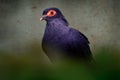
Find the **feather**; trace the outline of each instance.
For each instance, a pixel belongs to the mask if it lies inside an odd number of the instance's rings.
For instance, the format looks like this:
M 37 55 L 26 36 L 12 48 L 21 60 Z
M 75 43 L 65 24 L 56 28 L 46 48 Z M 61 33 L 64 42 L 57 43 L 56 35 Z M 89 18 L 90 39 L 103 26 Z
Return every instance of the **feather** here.
M 42 44 L 43 49 L 50 59 L 53 60 L 57 58 L 69 58 L 75 60 L 88 60 L 88 61 L 92 59 L 92 54 L 89 46 L 89 42 L 86 36 L 79 31 L 75 29 L 69 27 L 69 25 L 67 21 L 63 15 L 60 11 L 59 9 L 55 8 L 48 8 L 44 10 L 43 15 L 44 15 L 50 10 L 55 10 L 57 13 L 58 14 L 52 17 L 46 17 L 46 19 L 45 19 L 47 22 L 45 32 L 43 37 Z

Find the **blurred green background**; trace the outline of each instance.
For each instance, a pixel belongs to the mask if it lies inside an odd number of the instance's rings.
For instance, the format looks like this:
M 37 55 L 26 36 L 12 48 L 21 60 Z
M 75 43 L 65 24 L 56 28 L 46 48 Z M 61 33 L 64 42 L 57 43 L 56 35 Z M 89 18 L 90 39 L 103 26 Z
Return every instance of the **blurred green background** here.
M 65 0 L 0 0 L 0 80 L 112 80 L 117 79 L 115 80 L 120 80 L 120 49 L 119 51 L 120 43 L 120 13 L 120 0 Z M 44 53 L 41 48 L 41 41 L 45 28 L 45 22 L 40 22 L 39 19 L 41 17 L 43 9 L 48 8 L 49 7 L 56 7 L 60 9 L 63 13 L 70 24 L 70 26 L 79 30 L 87 36 L 90 42 L 90 46 L 94 56 L 96 62 L 90 66 L 82 64 L 64 63 L 60 65 L 56 64 L 55 65 L 51 65 L 51 63 L 47 57 Z

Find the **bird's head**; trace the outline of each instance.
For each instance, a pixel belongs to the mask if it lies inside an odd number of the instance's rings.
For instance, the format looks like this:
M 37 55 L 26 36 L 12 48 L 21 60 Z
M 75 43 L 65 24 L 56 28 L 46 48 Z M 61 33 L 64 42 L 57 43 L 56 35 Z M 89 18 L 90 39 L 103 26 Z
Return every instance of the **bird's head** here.
M 54 8 L 48 8 L 44 10 L 41 18 L 40 17 L 40 21 L 45 20 L 47 21 L 52 20 L 56 18 L 64 18 L 63 14 L 61 12 L 58 8 L 52 7 Z

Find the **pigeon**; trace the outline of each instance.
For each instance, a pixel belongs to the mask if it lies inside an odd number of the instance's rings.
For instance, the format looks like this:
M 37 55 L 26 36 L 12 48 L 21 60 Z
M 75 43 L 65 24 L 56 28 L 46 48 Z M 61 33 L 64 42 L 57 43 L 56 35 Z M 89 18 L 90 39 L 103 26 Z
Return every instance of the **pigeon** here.
M 75 60 L 80 61 L 78 60 L 85 61 L 91 61 L 92 57 L 92 54 L 89 46 L 89 42 L 87 37 L 82 33 L 76 29 L 70 27 L 68 22 L 62 13 L 59 9 L 55 7 L 50 7 L 52 8 L 46 8 L 43 12 L 41 19 L 40 17 L 40 21 L 41 21 L 45 20 L 46 22 L 46 26 L 42 41 L 42 46 L 43 50 L 51 61 L 55 61 L 61 59 L 61 60 L 66 59 Z

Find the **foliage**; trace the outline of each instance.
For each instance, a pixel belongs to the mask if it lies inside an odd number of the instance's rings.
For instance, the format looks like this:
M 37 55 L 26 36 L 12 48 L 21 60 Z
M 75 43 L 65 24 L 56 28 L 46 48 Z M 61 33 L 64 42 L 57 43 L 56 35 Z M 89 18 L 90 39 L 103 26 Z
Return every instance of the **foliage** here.
M 92 63 L 88 65 L 87 64 L 79 63 L 75 63 L 68 61 L 70 62 L 66 62 L 59 64 L 47 64 L 48 62 L 43 59 L 42 52 L 37 44 L 34 44 L 30 46 L 27 52 L 21 55 L 17 55 L 17 53 L 11 54 L 13 53 L 8 52 L 4 52 L 0 51 L 0 80 L 112 80 L 117 79 L 115 80 L 120 80 L 120 55 L 118 50 L 114 48 L 110 47 L 105 47 L 98 49 L 100 50 L 95 51 L 95 57 L 94 55 L 95 62 Z

